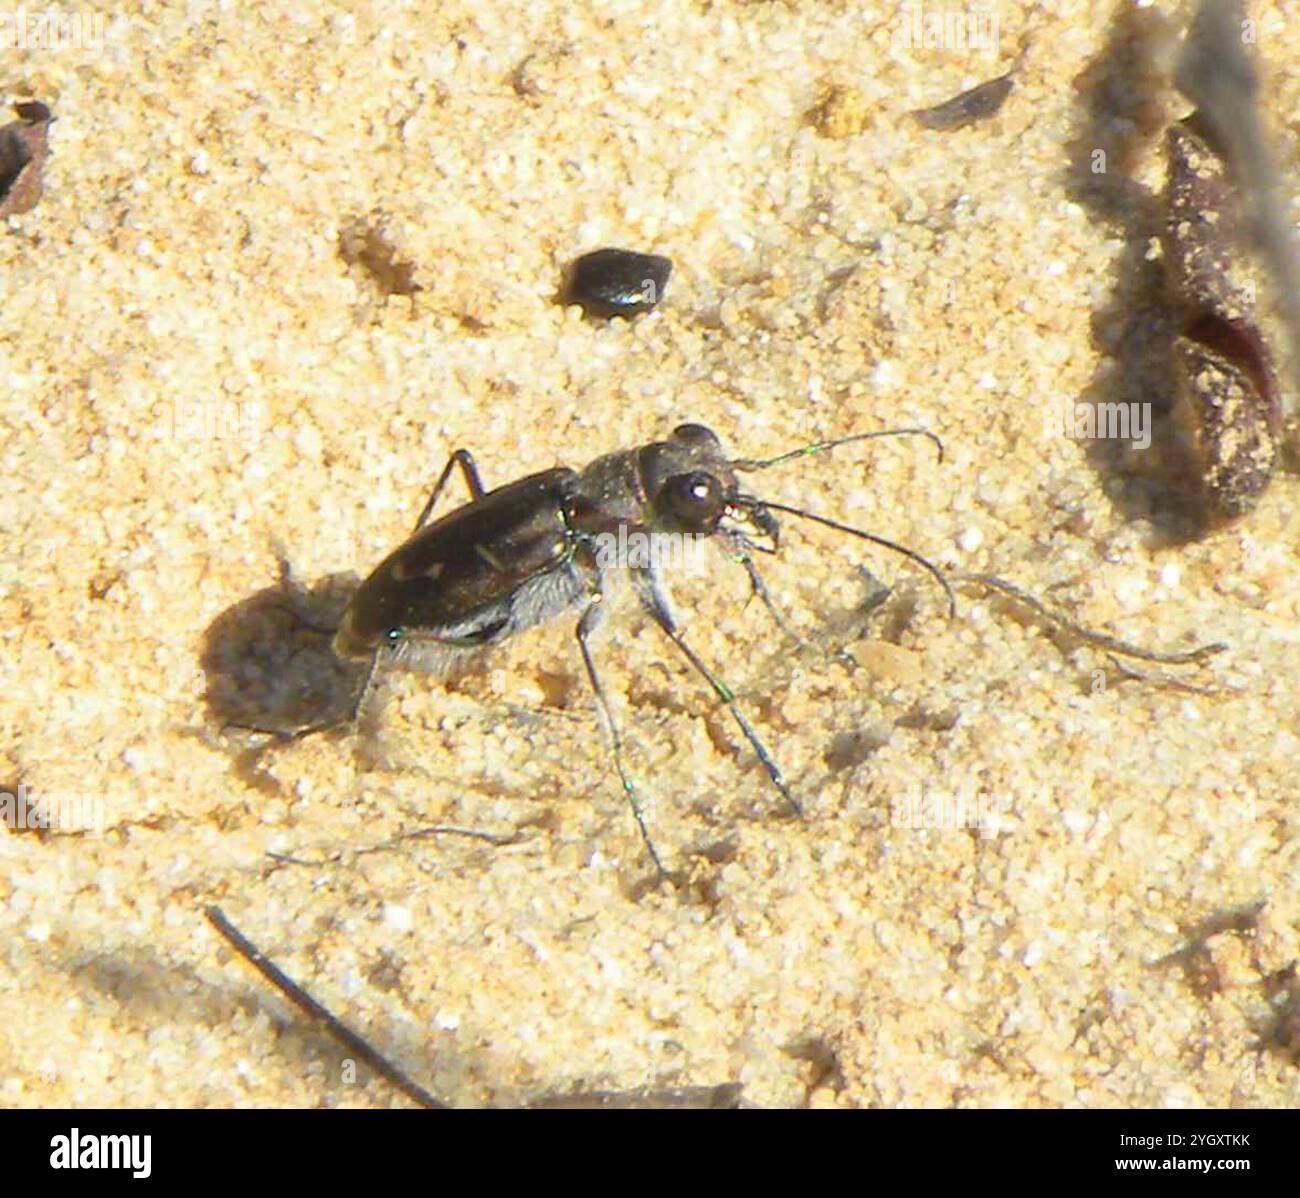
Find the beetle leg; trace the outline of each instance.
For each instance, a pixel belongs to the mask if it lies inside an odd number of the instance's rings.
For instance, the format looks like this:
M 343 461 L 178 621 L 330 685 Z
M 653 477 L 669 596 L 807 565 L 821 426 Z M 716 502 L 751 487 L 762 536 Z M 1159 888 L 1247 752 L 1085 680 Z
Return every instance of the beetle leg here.
M 576 634 L 588 677 L 609 732 L 615 765 L 625 794 L 644 842 L 655 867 L 662 876 L 668 876 L 648 832 L 636 787 L 623 762 L 622 736 L 596 668 L 588 641 L 589 636 L 602 618 L 602 592 L 597 581 L 597 589 L 591 594 L 588 604 L 578 622 Z
M 786 619 L 776 604 L 766 586 L 749 551 L 752 548 L 760 548 L 741 535 L 736 534 L 732 541 L 733 548 L 732 559 L 740 563 L 747 572 L 751 586 L 751 595 L 759 598 L 780 630 L 802 648 L 814 650 L 834 658 L 851 667 L 856 667 L 857 663 L 850 652 L 841 646 L 828 651 L 798 632 Z
M 417 530 L 427 522 L 440 495 L 445 487 L 454 468 L 459 466 L 473 501 L 481 499 L 486 494 L 471 452 L 462 448 L 454 451 L 442 471 L 424 508 L 415 526 Z
M 789 624 L 777 606 L 766 586 L 749 551 L 752 545 L 742 536 L 737 535 L 732 540 L 732 560 L 738 562 L 746 570 L 751 586 L 751 597 L 758 597 L 778 627 L 783 633 L 803 648 L 813 647 L 811 642 Z
M 735 701 L 734 692 L 698 655 L 685 640 L 678 628 L 656 573 L 650 567 L 631 570 L 637 595 L 646 611 L 683 654 L 691 665 L 708 683 L 719 700 L 726 705 L 732 716 L 758 757 L 773 784 L 796 815 L 802 815 L 802 808 L 791 792 L 781 770 Z

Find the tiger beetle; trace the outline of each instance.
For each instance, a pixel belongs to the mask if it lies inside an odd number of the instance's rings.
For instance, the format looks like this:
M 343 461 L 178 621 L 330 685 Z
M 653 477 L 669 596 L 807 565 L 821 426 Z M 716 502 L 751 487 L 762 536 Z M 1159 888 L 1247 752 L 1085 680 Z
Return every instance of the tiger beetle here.
M 778 611 L 757 569 L 753 553 L 776 554 L 779 544 L 778 512 L 808 520 L 900 553 L 925 568 L 940 583 L 953 613 L 956 598 L 943 574 L 921 555 L 884 538 L 812 512 L 748 494 L 736 476 L 852 443 L 886 436 L 917 435 L 931 439 L 942 457 L 942 445 L 934 434 L 919 428 L 890 429 L 814 443 L 768 459 L 728 459 L 716 434 L 701 424 L 678 425 L 668 439 L 598 457 L 582 470 L 553 467 L 488 492 L 469 451 L 456 449 L 440 474 L 410 537 L 376 567 L 353 594 L 333 635 L 333 650 L 342 658 L 369 660 L 350 720 L 362 710 L 378 668 L 392 666 L 443 674 L 469 661 L 479 651 L 571 610 L 577 614 L 576 635 L 584 667 L 609 733 L 615 767 L 642 838 L 658 871 L 667 874 L 648 832 L 638 790 L 624 763 L 623 739 L 592 656 L 590 637 L 603 618 L 608 577 L 615 566 L 626 566 L 640 604 L 727 709 L 793 815 L 802 812 L 782 772 L 736 702 L 734 692 L 684 639 L 653 554 L 646 560 L 609 562 L 609 539 L 670 535 L 721 539 L 731 559 L 746 570 L 751 588 L 783 631 L 800 640 Z M 470 492 L 470 503 L 431 521 L 436 503 L 457 468 Z M 304 727 L 296 736 L 321 729 Z

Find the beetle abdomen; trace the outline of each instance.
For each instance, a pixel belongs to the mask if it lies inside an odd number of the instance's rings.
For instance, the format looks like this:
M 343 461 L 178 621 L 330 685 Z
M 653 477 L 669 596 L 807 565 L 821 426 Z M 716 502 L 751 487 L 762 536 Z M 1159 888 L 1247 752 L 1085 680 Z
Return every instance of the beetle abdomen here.
M 404 544 L 387 557 L 359 587 L 348 604 L 334 641 L 335 650 L 343 657 L 366 657 L 382 644 L 396 646 L 406 639 L 449 640 L 452 648 L 470 649 L 508 635 L 514 607 L 531 580 L 563 566 L 573 554 L 574 542 L 567 518 L 575 471 L 561 468 L 542 472 L 498 489 L 417 530 Z

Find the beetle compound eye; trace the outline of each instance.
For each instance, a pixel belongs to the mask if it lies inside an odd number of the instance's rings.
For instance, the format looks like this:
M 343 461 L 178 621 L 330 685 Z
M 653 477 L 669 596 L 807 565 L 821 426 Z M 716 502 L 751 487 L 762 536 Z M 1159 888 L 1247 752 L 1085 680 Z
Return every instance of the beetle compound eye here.
M 701 531 L 710 530 L 715 526 L 724 506 L 720 486 L 716 478 L 702 470 L 672 477 L 665 486 L 665 493 L 667 513 L 677 522 L 690 531 Z

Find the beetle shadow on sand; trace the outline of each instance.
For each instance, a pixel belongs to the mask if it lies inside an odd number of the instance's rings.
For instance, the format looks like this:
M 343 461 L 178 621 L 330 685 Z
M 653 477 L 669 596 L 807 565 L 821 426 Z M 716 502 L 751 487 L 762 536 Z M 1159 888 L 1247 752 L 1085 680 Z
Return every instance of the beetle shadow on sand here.
M 332 649 L 333 634 L 360 580 L 354 573 L 331 574 L 307 586 L 295 579 L 286 561 L 280 559 L 281 581 L 230 606 L 212 621 L 205 634 L 200 658 L 209 721 L 200 738 L 229 755 L 235 775 L 244 783 L 270 796 L 280 796 L 283 786 L 266 767 L 274 750 L 310 734 L 348 741 L 362 769 L 386 771 L 416 765 L 386 739 L 380 727 L 392 668 L 381 665 L 371 675 L 371 661 L 340 658 Z M 558 720 L 584 725 L 590 721 L 586 711 L 568 711 L 562 693 L 554 707 L 535 708 L 510 702 L 498 704 L 493 714 L 508 721 L 530 745 L 535 731 Z M 471 681 L 483 672 L 477 668 L 451 672 L 440 681 L 449 688 L 464 683 L 483 700 Z M 368 697 L 358 710 L 369 674 L 372 682 Z M 553 678 L 558 693 L 566 691 L 558 675 Z
M 244 730 L 251 743 L 233 750 L 237 775 L 260 789 L 275 788 L 273 781 L 258 765 L 267 747 L 313 731 L 346 731 L 351 724 L 366 672 L 366 663 L 341 660 L 331 648 L 332 633 L 359 580 L 353 573 L 328 575 L 307 588 L 295 582 L 282 561 L 282 580 L 227 608 L 207 627 L 201 657 L 207 709 L 218 734 Z
M 1066 192 L 1098 224 L 1123 242 L 1109 296 L 1092 314 L 1093 340 L 1103 360 L 1085 390 L 1073 400 L 1077 409 L 1091 409 L 1095 428 L 1104 428 L 1102 405 L 1129 405 L 1128 413 L 1144 413 L 1151 444 L 1143 449 L 1132 440 L 1113 436 L 1092 437 L 1081 442 L 1088 460 L 1118 512 L 1127 520 L 1150 520 L 1158 537 L 1170 545 L 1184 543 L 1203 533 L 1207 514 L 1197 492 L 1195 461 L 1175 428 L 1173 353 L 1178 321 L 1167 294 L 1162 261 L 1147 256 L 1153 238 L 1159 238 L 1164 222 L 1162 198 L 1130 175 L 1149 143 L 1163 132 L 1163 108 L 1155 86 L 1158 43 L 1168 38 L 1167 18 L 1154 10 L 1121 5 L 1102 53 L 1074 80 L 1082 115 L 1077 134 L 1069 145 L 1070 159 L 1064 180 Z

